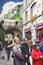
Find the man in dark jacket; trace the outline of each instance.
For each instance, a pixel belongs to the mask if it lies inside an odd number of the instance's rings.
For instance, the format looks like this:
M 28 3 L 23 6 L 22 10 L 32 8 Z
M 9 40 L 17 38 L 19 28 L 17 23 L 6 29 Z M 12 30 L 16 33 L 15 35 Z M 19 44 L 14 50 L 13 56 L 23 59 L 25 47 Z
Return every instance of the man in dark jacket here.
M 26 61 L 27 63 L 27 65 L 30 65 L 29 55 L 30 56 L 29 50 L 28 41 L 26 37 L 23 41 L 23 44 L 21 46 L 22 54 L 24 58 L 25 65 L 26 65 Z

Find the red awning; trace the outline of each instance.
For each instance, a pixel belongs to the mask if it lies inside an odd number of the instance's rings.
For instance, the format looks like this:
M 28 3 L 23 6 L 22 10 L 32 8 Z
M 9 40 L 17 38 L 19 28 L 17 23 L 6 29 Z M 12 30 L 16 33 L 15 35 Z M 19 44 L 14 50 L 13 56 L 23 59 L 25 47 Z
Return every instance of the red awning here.
M 25 31 L 26 32 L 32 31 L 29 29 L 31 28 L 26 28 Z
M 36 30 L 41 29 L 43 28 L 43 24 L 36 26 Z

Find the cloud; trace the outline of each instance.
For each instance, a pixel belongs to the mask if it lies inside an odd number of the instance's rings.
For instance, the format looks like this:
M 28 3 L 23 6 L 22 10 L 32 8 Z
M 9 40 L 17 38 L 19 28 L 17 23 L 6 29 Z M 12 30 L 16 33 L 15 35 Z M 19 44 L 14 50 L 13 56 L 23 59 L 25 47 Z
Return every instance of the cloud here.
M 6 13 L 5 14 L 11 9 L 14 7 L 15 7 L 15 2 L 10 2 L 12 1 L 5 3 L 2 8 L 2 13 Z
M 15 2 L 6 2 L 8 3 L 4 4 L 3 9 L 4 10 L 8 8 L 9 9 L 13 7 L 11 6 L 15 6 Z
M 2 8 L 2 14 L 1 12 L 2 16 L 8 12 L 8 11 L 14 7 L 19 4 L 23 4 L 23 2 L 16 2 L 18 3 L 12 2 L 11 1 L 6 3 L 5 3 Z

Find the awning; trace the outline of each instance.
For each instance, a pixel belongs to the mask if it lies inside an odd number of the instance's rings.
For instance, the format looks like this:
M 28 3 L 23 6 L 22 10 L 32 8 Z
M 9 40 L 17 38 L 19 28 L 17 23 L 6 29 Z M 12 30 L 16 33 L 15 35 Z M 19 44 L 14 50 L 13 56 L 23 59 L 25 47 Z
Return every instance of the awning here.
M 26 28 L 25 31 L 26 32 L 28 32 L 32 30 L 30 28 Z
M 43 24 L 36 26 L 36 30 L 41 29 L 43 28 Z

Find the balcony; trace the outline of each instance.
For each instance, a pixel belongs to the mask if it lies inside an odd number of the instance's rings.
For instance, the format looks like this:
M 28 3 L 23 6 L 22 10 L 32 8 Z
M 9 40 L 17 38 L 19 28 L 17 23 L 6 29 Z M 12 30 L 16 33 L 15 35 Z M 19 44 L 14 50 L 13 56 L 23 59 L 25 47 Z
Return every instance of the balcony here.
M 18 30 L 19 28 L 19 31 L 22 27 L 22 24 L 18 23 L 18 25 L 15 25 L 15 21 L 12 25 L 11 22 L 7 24 L 2 25 L 4 26 L 3 27 L 5 31 L 10 30 Z M 14 24 L 14 25 L 13 26 L 13 24 Z

